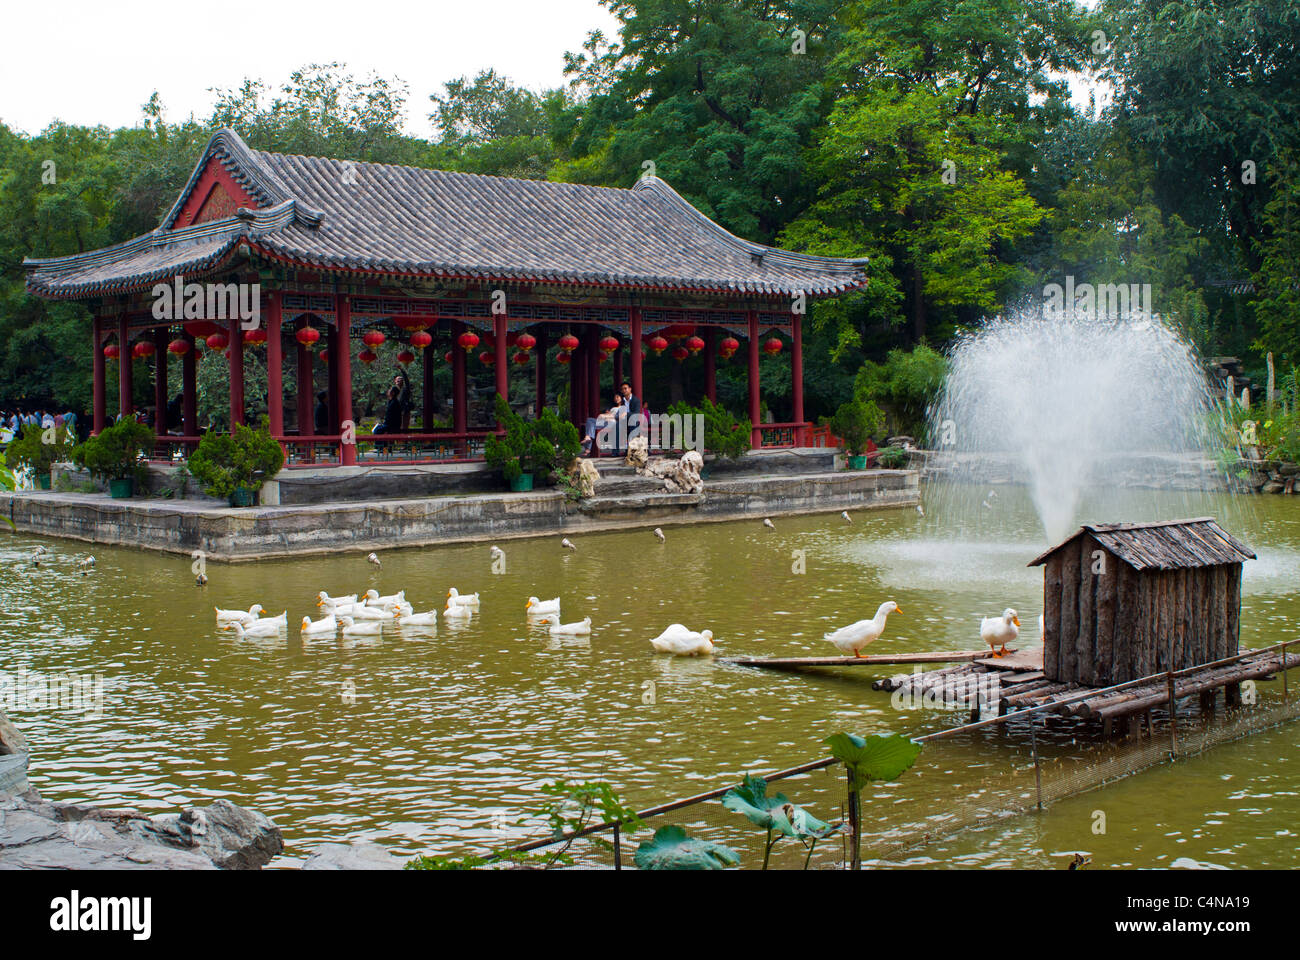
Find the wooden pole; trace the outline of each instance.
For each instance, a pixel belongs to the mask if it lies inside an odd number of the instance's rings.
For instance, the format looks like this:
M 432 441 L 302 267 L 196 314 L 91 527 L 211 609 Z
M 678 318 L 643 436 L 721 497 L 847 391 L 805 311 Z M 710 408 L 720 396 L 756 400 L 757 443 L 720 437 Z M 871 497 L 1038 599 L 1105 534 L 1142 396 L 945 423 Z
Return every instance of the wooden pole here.
M 92 434 L 97 435 L 105 428 L 106 414 L 106 364 L 103 352 L 103 319 L 96 315 L 93 320 L 93 391 Z
M 705 395 L 712 404 L 717 402 L 716 386 L 716 328 L 709 327 L 704 330 L 703 338 L 705 342 Z
M 1031 714 L 1029 718 L 1030 724 L 1031 746 L 1035 774 L 1037 797 L 1037 807 L 1040 811 L 1043 805 L 1041 775 L 1041 769 L 1036 737 L 1036 724 L 1037 714 Z
M 267 405 L 270 434 L 279 439 L 284 435 L 283 397 L 283 353 L 281 335 L 281 292 L 277 290 L 268 293 L 266 325 L 267 343 L 267 368 L 268 374 Z
M 230 320 L 228 324 L 229 415 L 230 423 L 230 433 L 234 433 L 236 426 L 244 422 L 243 344 L 241 321 L 236 317 Z
M 535 385 L 536 389 L 536 397 L 535 404 L 538 417 L 547 405 L 547 369 L 548 333 L 545 323 L 539 327 L 536 336 L 537 342 L 535 347 L 536 353 Z
M 507 344 L 507 317 L 503 314 L 499 314 L 494 317 L 495 385 L 497 394 L 509 403 L 509 380 L 508 380 L 510 361 Z M 498 428 L 503 426 L 498 422 Z
M 151 334 L 154 347 L 154 385 L 155 431 L 156 436 L 166 436 L 167 432 L 166 411 L 168 403 L 167 336 L 168 331 L 166 327 L 156 327 Z
M 183 336 L 189 346 L 182 359 L 183 426 L 183 434 L 188 437 L 198 436 L 199 431 L 197 419 L 197 373 L 198 351 L 195 338 L 186 332 Z
M 761 448 L 761 433 L 759 426 L 761 420 L 760 405 L 760 389 L 758 327 L 758 315 L 756 310 L 747 311 L 748 334 L 748 411 L 752 426 L 751 437 L 751 449 Z
M 296 348 L 298 407 L 298 432 L 301 437 L 310 437 L 314 435 L 315 393 L 313 383 L 313 354 L 303 344 L 298 343 Z M 308 318 L 301 318 L 297 325 L 300 330 L 310 324 Z
M 802 425 L 804 421 L 803 357 L 802 350 L 801 323 L 802 318 L 799 313 L 792 313 L 792 346 L 791 353 L 793 421 L 796 425 L 794 429 L 794 444 L 800 447 L 804 445 L 804 429 Z
M 119 416 L 124 417 L 131 415 L 134 411 L 133 402 L 133 359 L 131 355 L 131 345 L 129 339 L 129 330 L 125 314 L 119 316 L 118 323 L 119 371 Z
M 631 385 L 633 394 L 641 400 L 644 408 L 645 399 L 643 391 L 642 322 L 641 308 L 633 305 L 630 309 L 631 340 L 630 347 Z
M 466 365 L 466 351 L 459 345 L 459 337 L 466 331 L 462 321 L 454 321 L 451 326 L 452 336 L 453 402 L 453 417 L 454 433 L 463 435 L 467 431 L 468 395 Z M 466 441 L 462 440 L 458 442 L 458 455 L 463 458 L 467 456 L 468 446 Z
M 435 349 L 432 343 L 422 351 L 422 432 L 427 433 L 431 431 L 434 418 L 434 404 L 433 385 Z
M 620 824 L 616 822 L 613 827 L 614 865 L 614 870 L 621 870 L 621 833 Z
M 852 851 L 851 870 L 860 871 L 860 822 L 859 793 L 853 789 L 853 774 L 846 764 L 848 788 L 848 816 L 852 837 Z
M 348 294 L 336 294 L 337 339 L 337 350 L 331 351 L 330 360 L 335 372 L 338 393 L 337 402 L 338 418 L 341 430 L 344 423 L 353 421 L 350 340 L 351 321 L 350 310 L 350 300 Z M 343 443 L 341 447 L 340 463 L 345 466 L 355 465 L 356 460 L 356 443 Z
M 1176 702 L 1174 673 L 1171 669 L 1166 675 L 1168 694 L 1168 704 L 1170 728 L 1170 757 L 1171 761 L 1176 758 L 1177 734 Z

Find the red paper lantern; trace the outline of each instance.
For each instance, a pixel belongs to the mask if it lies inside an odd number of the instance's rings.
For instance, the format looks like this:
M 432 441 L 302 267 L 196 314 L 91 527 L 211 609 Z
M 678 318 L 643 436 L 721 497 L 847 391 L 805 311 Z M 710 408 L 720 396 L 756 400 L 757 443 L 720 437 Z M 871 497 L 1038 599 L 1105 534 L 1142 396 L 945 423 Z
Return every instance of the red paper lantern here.
M 428 332 L 418 331 L 411 335 L 410 340 L 410 345 L 418 350 L 422 350 L 431 345 L 433 338 Z
M 687 349 L 693 354 L 698 354 L 705 346 L 705 341 L 701 338 L 697 336 L 691 336 L 686 342 Z
M 314 328 L 310 326 L 305 326 L 297 331 L 295 335 L 296 341 L 308 349 L 311 349 L 314 344 L 320 340 L 320 333 Z
M 205 342 L 209 350 L 225 350 L 229 343 L 229 338 L 225 333 L 217 332 L 207 337 Z
M 764 351 L 770 355 L 774 355 L 781 352 L 783 348 L 783 343 L 779 338 L 773 337 L 765 342 L 763 346 Z
M 108 344 L 103 349 L 104 356 L 109 359 L 115 359 L 119 357 L 120 352 L 119 347 L 115 344 Z
M 662 354 L 667 348 L 669 344 L 667 340 L 662 336 L 656 335 L 649 340 L 648 344 L 650 348 L 657 356 Z
M 193 320 L 184 323 L 183 327 L 186 332 L 197 339 L 203 339 L 213 334 L 222 332 L 222 327 L 217 324 L 210 321 L 198 320 Z
M 329 363 L 328 351 L 327 349 L 321 351 L 319 355 L 320 358 L 323 363 Z
M 689 355 L 689 351 L 685 347 L 679 346 L 674 349 L 672 355 L 675 360 L 680 363 L 686 359 Z
M 603 351 L 598 351 L 598 363 L 604 364 L 609 360 L 610 356 L 609 354 Z
M 363 343 L 369 347 L 377 347 L 381 345 L 386 341 L 386 337 L 382 332 L 375 330 L 369 330 L 363 334 L 362 339 Z
M 562 352 L 557 355 L 556 359 L 560 364 L 564 364 L 566 365 L 570 363 L 572 359 L 571 354 L 567 352 Z
M 144 358 L 150 356 L 156 351 L 153 342 L 142 340 L 135 343 L 132 349 L 132 356 L 136 358 Z
M 535 337 L 525 332 L 519 334 L 516 341 L 516 345 L 521 349 L 525 351 L 531 351 L 536 345 L 537 341 Z
M 415 360 L 415 355 L 409 351 L 404 351 L 398 353 L 396 358 L 398 363 L 403 365 L 407 365 L 411 363 Z
M 479 337 L 471 331 L 468 331 L 461 334 L 458 338 L 458 345 L 468 352 L 472 350 L 481 343 Z
M 608 354 L 618 349 L 619 345 L 618 339 L 612 336 L 606 336 L 600 340 L 599 345 L 601 350 Z
M 373 363 L 377 358 L 376 354 L 369 350 L 364 350 L 358 354 L 358 359 L 367 366 Z
M 167 348 L 170 353 L 178 356 L 182 356 L 188 353 L 190 348 L 190 344 L 187 340 L 178 338 L 170 342 Z
M 444 355 L 444 359 L 447 363 L 451 363 L 453 359 L 453 355 L 451 351 L 447 351 Z
M 530 359 L 529 353 L 521 351 L 513 355 L 513 362 L 518 365 L 523 365 L 528 363 Z
M 394 319 L 394 323 L 401 329 L 408 332 L 412 332 L 421 331 L 427 328 L 429 324 L 426 320 L 418 318 L 407 318 Z
M 561 351 L 568 353 L 578 348 L 580 344 L 579 338 L 571 334 L 566 334 L 560 338 L 558 344 Z
M 733 337 L 727 337 L 722 340 L 720 346 L 720 353 L 725 357 L 729 357 L 737 351 L 740 345 L 739 341 Z
M 495 362 L 495 356 L 494 352 L 489 351 L 485 351 L 479 354 L 479 361 L 485 365 L 493 365 Z
M 242 339 L 245 344 L 252 345 L 257 345 L 266 344 L 268 337 L 266 331 L 260 328 L 253 329 L 244 331 Z

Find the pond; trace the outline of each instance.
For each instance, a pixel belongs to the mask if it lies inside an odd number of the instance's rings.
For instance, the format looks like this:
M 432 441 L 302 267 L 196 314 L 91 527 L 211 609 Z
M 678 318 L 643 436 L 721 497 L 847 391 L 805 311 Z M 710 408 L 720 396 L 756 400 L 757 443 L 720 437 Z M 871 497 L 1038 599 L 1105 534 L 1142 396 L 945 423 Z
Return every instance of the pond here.
M 776 519 L 774 531 L 752 521 L 666 527 L 662 545 L 646 530 L 574 536 L 577 552 L 562 550 L 559 537 L 501 542 L 507 569 L 493 575 L 488 543 L 384 551 L 379 569 L 357 554 L 208 566 L 209 585 L 196 588 L 189 558 L 45 540 L 53 555 L 38 568 L 27 561 L 38 539 L 19 535 L 2 539 L 0 673 L 10 680 L 60 673 L 94 674 L 102 680 L 102 711 L 10 704 L 12 717 L 32 741 L 31 781 L 46 797 L 161 812 L 223 796 L 268 814 L 285 830 L 287 857 L 302 857 L 316 842 L 366 838 L 400 853 L 458 853 L 538 833 L 538 822 L 519 824 L 553 779 L 607 780 L 637 808 L 694 794 L 754 773 L 792 766 L 825 755 L 819 740 L 837 731 L 926 733 L 963 722 L 964 712 L 895 710 L 888 695 L 870 690 L 875 669 L 793 675 L 653 654 L 647 640 L 673 621 L 715 632 L 718 656 L 832 655 L 823 633 L 872 614 L 885 598 L 902 606 L 870 652 L 975 649 L 980 618 L 1015 606 L 1032 641 L 1041 604 L 1041 573 L 1024 565 L 1047 545 L 1024 491 L 1003 487 L 974 533 L 953 539 L 946 518 L 909 509 Z M 901 860 L 914 864 L 1053 866 L 1064 850 L 1088 850 L 1096 865 L 1167 866 L 1178 861 L 1234 867 L 1300 866 L 1292 824 L 1300 800 L 1299 725 L 1292 724 L 1052 805 L 1047 811 L 936 841 Z M 1284 496 L 1237 502 L 1171 496 L 1159 506 L 1164 515 L 1214 515 L 1261 554 L 1244 572 L 1242 646 L 1263 646 L 1293 637 L 1300 612 L 1300 511 Z M 367 640 L 300 639 L 296 624 L 315 611 L 316 592 L 405 591 L 418 612 L 442 605 L 449 587 L 482 594 L 481 613 L 462 626 L 439 623 L 436 635 L 394 634 Z M 927 775 L 904 775 L 885 795 L 925 799 L 938 809 L 952 797 L 978 794 L 989 771 L 1024 758 L 1020 737 L 988 735 L 929 745 Z M 246 608 L 255 602 L 290 619 L 287 637 L 242 640 L 214 628 L 213 606 Z M 565 622 L 592 617 L 591 638 L 555 638 L 525 621 L 525 600 L 559 596 Z M 1077 731 L 1052 729 L 1043 749 L 1066 757 L 1079 750 Z M 1090 817 L 1100 805 L 1110 810 L 1108 833 L 1094 834 Z M 98 559 L 93 573 L 81 577 L 72 562 L 89 551 Z M 793 572 L 799 550 L 807 572 Z

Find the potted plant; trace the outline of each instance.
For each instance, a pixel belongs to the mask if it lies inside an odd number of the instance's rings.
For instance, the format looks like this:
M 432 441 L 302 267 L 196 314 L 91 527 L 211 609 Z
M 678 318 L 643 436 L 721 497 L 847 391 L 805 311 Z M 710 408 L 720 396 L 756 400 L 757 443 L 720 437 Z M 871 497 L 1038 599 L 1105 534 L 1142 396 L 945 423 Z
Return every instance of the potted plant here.
M 843 442 L 850 469 L 861 470 L 867 467 L 866 453 L 873 433 L 880 431 L 884 424 L 884 414 L 873 401 L 856 398 L 841 405 L 836 411 L 830 422 L 831 429 Z
M 79 466 L 89 471 L 93 477 L 107 481 L 111 498 L 128 498 L 133 495 L 136 479 L 144 468 L 144 464 L 156 441 L 154 429 L 132 417 L 125 417 L 71 450 L 73 461 Z
M 14 438 L 8 445 L 8 455 L 11 462 L 28 470 L 33 474 L 38 488 L 46 491 L 51 488 L 51 472 L 54 463 L 65 461 L 71 456 L 72 447 L 67 429 L 51 425 L 46 427 L 35 424 L 26 424 L 21 427 L 20 436 Z
M 551 409 L 544 409 L 536 420 L 529 422 L 513 412 L 499 394 L 496 403 L 496 415 L 505 432 L 488 436 L 485 445 L 485 459 L 489 465 L 501 470 L 503 476 L 512 491 L 528 491 L 533 489 L 535 481 L 543 483 L 551 481 L 560 466 L 570 463 L 579 455 L 581 448 L 576 427 L 560 418 Z
M 209 432 L 202 439 L 189 459 L 188 471 L 208 495 L 227 500 L 233 508 L 253 505 L 254 496 L 264 483 L 280 470 L 284 462 L 283 447 L 269 434 L 269 422 L 264 416 L 257 430 L 240 423 L 233 434 Z

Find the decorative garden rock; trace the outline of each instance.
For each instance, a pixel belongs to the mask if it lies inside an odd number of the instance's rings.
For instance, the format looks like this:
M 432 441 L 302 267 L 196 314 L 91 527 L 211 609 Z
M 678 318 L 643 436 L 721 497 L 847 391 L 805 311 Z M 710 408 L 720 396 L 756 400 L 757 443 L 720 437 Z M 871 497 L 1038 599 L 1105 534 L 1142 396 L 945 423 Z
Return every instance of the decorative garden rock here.
M 637 469 L 639 474 L 649 462 L 649 448 L 648 439 L 644 437 L 634 437 L 629 442 L 625 462 Z
M 395 870 L 403 868 L 403 862 L 385 849 L 375 844 L 367 842 L 355 843 L 324 843 L 315 848 L 302 866 L 302 870 Z

